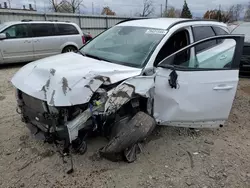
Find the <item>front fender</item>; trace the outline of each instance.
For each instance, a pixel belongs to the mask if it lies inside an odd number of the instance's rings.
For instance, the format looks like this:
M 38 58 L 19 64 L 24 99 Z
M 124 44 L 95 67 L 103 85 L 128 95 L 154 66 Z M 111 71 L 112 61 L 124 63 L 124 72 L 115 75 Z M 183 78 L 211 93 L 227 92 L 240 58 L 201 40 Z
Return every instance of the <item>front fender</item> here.
M 152 99 L 153 97 L 153 93 L 151 92 L 154 87 L 154 75 L 152 76 L 139 76 L 133 77 L 125 81 L 120 84 L 113 90 L 112 91 L 105 105 L 105 115 L 109 115 L 115 112 L 120 109 L 123 105 L 130 101 L 135 94 L 139 95 L 143 97 Z

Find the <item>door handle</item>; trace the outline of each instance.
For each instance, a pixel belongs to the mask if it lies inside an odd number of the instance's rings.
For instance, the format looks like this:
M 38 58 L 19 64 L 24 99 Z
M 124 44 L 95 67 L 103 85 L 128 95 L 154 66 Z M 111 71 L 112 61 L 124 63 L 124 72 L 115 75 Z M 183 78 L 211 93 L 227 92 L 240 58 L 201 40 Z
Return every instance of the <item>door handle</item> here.
M 215 90 L 229 90 L 233 89 L 233 86 L 225 85 L 220 85 L 216 86 L 212 89 Z
M 34 40 L 34 42 L 39 42 L 38 38 L 37 40 Z
M 219 59 L 222 60 L 226 59 L 228 57 L 225 55 L 221 55 Z

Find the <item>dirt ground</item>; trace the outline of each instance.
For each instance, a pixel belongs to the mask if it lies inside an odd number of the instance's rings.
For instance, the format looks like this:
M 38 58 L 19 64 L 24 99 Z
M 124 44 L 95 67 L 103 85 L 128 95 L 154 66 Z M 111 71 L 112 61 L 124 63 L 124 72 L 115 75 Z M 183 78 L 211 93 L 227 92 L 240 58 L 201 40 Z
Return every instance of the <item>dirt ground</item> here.
M 84 155 L 74 155 L 73 160 L 75 169 L 74 173 L 69 175 L 65 173 L 70 167 L 69 163 L 63 164 L 62 159 L 56 151 L 54 146 L 36 140 L 30 135 L 28 130 L 22 122 L 15 109 L 16 105 L 13 89 L 9 80 L 20 67 L 11 67 L 9 68 L 0 69 L 0 182 L 0 187 L 4 188 L 11 187 L 36 187 L 40 188 L 47 187 L 59 188 L 63 187 L 76 188 L 91 187 L 106 188 L 126 188 L 145 187 L 168 188 L 218 188 L 222 187 L 231 188 L 250 188 L 250 182 L 250 80 L 245 79 L 241 79 L 239 85 L 236 99 L 228 122 L 226 127 L 214 130 L 202 130 L 198 131 L 186 129 L 182 129 L 167 127 L 158 128 L 152 137 L 150 142 L 144 146 L 142 155 L 140 154 L 137 161 L 130 164 L 123 162 L 116 163 L 96 157 L 96 151 L 107 142 L 104 138 L 98 138 L 89 140 L 88 145 L 88 152 Z

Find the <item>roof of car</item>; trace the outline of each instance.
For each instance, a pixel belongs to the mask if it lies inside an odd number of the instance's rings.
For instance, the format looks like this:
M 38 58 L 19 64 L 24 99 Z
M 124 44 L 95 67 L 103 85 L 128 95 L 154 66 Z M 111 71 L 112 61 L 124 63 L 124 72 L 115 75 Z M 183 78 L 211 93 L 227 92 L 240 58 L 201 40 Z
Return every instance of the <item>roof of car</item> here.
M 9 26 L 14 24 L 29 23 L 56 23 L 71 24 L 75 24 L 71 22 L 66 22 L 60 21 L 62 22 L 58 21 L 32 21 L 26 20 L 28 21 L 23 20 L 25 21 L 15 21 L 5 22 L 2 24 L 7 25 Z
M 199 21 L 200 24 L 206 23 L 208 22 L 214 25 L 221 25 L 226 26 L 225 24 L 215 21 L 211 20 L 197 20 L 193 19 L 175 18 L 152 18 L 148 19 L 134 19 L 126 21 L 123 21 L 119 24 L 117 25 L 122 26 L 131 26 L 144 27 L 160 29 L 167 29 L 173 25 L 180 23 L 187 22 L 197 22 Z

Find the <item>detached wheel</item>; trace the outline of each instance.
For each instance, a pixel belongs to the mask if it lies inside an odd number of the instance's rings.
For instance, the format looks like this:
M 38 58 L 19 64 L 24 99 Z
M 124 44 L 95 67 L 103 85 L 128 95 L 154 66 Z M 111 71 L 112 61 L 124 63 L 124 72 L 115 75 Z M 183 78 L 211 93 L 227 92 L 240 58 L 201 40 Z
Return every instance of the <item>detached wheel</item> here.
M 77 51 L 77 48 L 73 46 L 67 46 L 63 49 L 62 53 L 75 52 Z
M 133 162 L 136 157 L 137 156 L 135 156 L 138 150 L 137 144 L 145 139 L 149 135 L 151 134 L 154 129 L 156 125 L 156 124 L 153 118 L 147 114 L 143 112 L 139 112 L 129 121 L 128 121 L 127 125 L 122 127 L 118 132 L 110 141 L 105 147 L 100 150 L 100 154 L 104 157 L 111 160 L 112 161 L 114 161 L 113 157 L 114 157 L 119 153 L 123 153 L 123 156 L 125 153 L 125 157 L 128 162 Z M 134 156 L 130 159 L 127 159 L 131 157 L 128 156 Z

